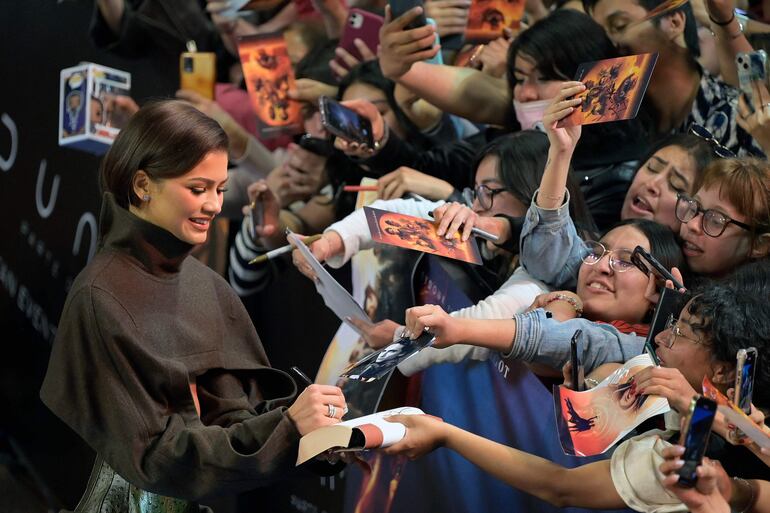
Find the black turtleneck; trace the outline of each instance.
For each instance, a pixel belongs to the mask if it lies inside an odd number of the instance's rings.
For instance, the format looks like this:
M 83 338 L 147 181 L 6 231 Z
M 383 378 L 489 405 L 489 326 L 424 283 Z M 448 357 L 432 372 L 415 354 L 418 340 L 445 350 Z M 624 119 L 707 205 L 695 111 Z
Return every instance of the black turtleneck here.
M 295 385 L 286 373 L 271 369 L 257 334 L 239 299 L 221 277 L 188 255 L 192 247 L 166 231 L 139 218 L 115 203 L 113 196 L 106 193 L 100 220 L 100 250 L 75 280 L 66 301 L 41 394 L 44 403 L 86 441 L 115 471 L 136 487 L 154 493 L 195 501 L 212 495 L 253 489 L 283 475 L 294 467 L 298 434 L 283 407 L 295 393 Z M 189 388 L 195 381 L 202 414 L 197 414 Z

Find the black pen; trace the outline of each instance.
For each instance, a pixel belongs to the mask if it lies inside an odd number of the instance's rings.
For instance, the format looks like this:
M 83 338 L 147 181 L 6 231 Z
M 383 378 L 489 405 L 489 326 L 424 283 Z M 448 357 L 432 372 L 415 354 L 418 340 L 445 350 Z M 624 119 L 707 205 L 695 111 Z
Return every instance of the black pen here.
M 313 381 L 301 370 L 296 366 L 293 366 L 289 369 L 292 371 L 296 374 L 305 385 L 305 388 L 313 384 Z

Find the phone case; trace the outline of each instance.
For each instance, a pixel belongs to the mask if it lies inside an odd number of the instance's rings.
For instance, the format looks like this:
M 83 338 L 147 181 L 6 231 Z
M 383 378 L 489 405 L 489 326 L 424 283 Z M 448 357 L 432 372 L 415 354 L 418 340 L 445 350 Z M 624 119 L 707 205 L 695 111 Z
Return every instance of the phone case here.
M 337 128 L 330 118 L 329 111 L 329 104 L 335 101 L 323 96 L 319 100 L 319 107 L 322 123 L 325 129 L 332 134 L 345 140 L 359 143 L 363 143 L 370 147 L 370 148 L 374 146 L 373 135 L 369 120 L 364 117 L 365 123 L 368 127 L 368 134 L 361 138 L 351 139 L 351 135 Z M 362 118 L 357 113 L 353 112 L 356 118 Z M 341 108 L 348 109 L 341 105 L 340 105 Z
M 751 82 L 756 80 L 763 81 L 766 79 L 767 55 L 764 50 L 749 52 L 741 52 L 736 55 L 736 64 L 738 71 L 739 84 L 742 91 L 745 93 L 749 100 L 753 105 L 753 90 Z
M 752 393 L 750 389 L 747 394 L 743 392 L 744 383 L 747 381 L 753 385 L 758 353 L 756 348 L 752 347 L 747 349 L 740 349 L 737 354 L 736 372 L 734 390 L 734 403 L 740 407 L 746 414 L 750 414 L 750 405 Z M 744 402 L 744 398 L 748 395 L 748 400 Z M 747 364 L 750 368 L 746 369 Z
M 694 471 L 700 463 L 707 447 L 716 410 L 716 403 L 712 400 L 699 395 L 692 400 L 687 421 L 681 435 L 681 443 L 685 448 L 685 453 L 682 457 L 684 465 L 678 472 L 680 478 L 677 484 L 687 487 L 693 487 L 698 479 Z
M 192 90 L 197 92 L 206 98 L 213 100 L 215 87 L 216 75 L 216 57 L 215 53 L 209 52 L 185 52 L 180 55 L 180 88 Z
M 379 31 L 384 22 L 383 18 L 377 15 L 356 8 L 352 8 L 349 13 L 342 37 L 337 47 L 343 48 L 359 60 L 363 59 L 354 42 L 355 38 L 363 41 L 375 55 L 379 44 Z M 348 70 L 347 64 L 337 56 L 334 60 Z

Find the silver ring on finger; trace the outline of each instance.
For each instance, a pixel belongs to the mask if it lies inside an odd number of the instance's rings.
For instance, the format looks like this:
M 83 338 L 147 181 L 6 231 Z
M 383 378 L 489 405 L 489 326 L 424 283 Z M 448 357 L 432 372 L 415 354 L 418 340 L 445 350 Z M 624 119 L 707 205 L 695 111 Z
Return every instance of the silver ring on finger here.
M 336 408 L 334 405 L 330 404 L 328 404 L 328 411 L 326 416 L 330 418 L 334 418 L 336 414 Z

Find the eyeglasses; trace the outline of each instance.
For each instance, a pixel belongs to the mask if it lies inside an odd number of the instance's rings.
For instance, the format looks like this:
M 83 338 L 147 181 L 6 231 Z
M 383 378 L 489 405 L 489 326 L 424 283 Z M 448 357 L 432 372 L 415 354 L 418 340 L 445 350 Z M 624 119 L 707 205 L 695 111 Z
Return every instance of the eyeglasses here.
M 745 223 L 737 221 L 716 210 L 710 209 L 703 209 L 698 200 L 678 192 L 675 213 L 678 220 L 685 224 L 700 214 L 704 214 L 701 220 L 701 226 L 705 234 L 714 237 L 719 237 L 725 230 L 728 224 L 733 224 L 751 232 L 752 227 Z
M 689 130 L 690 134 L 694 135 L 706 141 L 711 145 L 715 155 L 721 158 L 736 158 L 736 154 L 720 143 L 707 128 L 697 124 L 692 124 Z
M 494 189 L 485 184 L 479 184 L 474 189 L 474 198 L 478 200 L 480 207 L 484 210 L 488 210 L 492 208 L 495 196 L 509 189 L 503 187 Z
M 669 315 L 665 326 L 664 331 L 670 330 L 670 336 L 663 338 L 662 342 L 664 346 L 670 349 L 673 347 L 677 337 L 686 339 L 698 344 L 702 343 L 701 340 L 684 335 L 679 325 L 679 320 L 672 315 Z
M 581 260 L 588 265 L 594 265 L 600 261 L 606 254 L 609 255 L 609 265 L 612 270 L 619 273 L 625 272 L 636 267 L 631 259 L 633 253 L 630 249 L 622 248 L 612 250 L 608 250 L 602 243 L 595 241 L 584 241 L 584 247 L 585 253 Z

